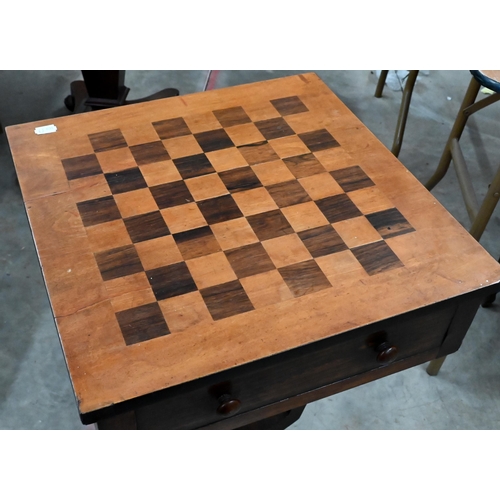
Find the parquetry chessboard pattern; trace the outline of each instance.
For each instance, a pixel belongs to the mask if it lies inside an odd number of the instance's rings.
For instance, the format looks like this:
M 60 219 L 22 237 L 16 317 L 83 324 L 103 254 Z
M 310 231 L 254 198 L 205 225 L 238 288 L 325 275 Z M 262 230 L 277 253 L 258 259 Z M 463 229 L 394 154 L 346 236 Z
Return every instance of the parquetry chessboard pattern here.
M 357 164 L 339 168 L 334 159 L 343 148 L 325 128 L 296 133 L 289 118 L 309 111 L 297 95 L 271 101 L 279 117 L 253 122 L 242 106 L 213 110 L 213 129 L 193 134 L 184 118 L 169 119 L 152 123 L 159 140 L 130 147 L 119 129 L 88 135 L 95 154 L 64 158 L 62 162 L 68 181 L 104 174 L 112 195 L 82 201 L 77 206 L 90 240 L 106 240 L 106 249 L 94 251 L 95 260 L 108 290 L 116 287 L 142 304 L 128 309 L 124 300 L 114 310 L 127 345 L 167 335 L 207 321 L 221 321 L 277 302 L 289 300 L 335 286 L 335 267 L 339 259 L 361 265 L 369 276 L 404 266 L 384 241 L 415 230 L 402 215 L 377 189 L 375 184 Z M 115 165 L 127 165 L 121 171 Z

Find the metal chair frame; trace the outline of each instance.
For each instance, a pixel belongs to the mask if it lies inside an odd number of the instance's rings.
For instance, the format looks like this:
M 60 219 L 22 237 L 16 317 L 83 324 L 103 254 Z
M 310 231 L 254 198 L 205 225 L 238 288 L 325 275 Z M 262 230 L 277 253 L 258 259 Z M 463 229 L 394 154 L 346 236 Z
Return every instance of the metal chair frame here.
M 471 70 L 472 77 L 439 162 L 438 167 L 425 186 L 430 191 L 442 180 L 448 170 L 452 159 L 469 218 L 471 222 L 470 233 L 478 242 L 482 235 L 500 198 L 500 165 L 481 204 L 479 204 L 465 159 L 459 144 L 460 139 L 470 116 L 480 110 L 500 100 L 500 82 L 493 79 L 478 70 Z M 410 70 L 403 93 L 393 144 L 391 151 L 397 157 L 401 149 L 412 93 L 418 74 L 418 70 Z M 433 376 L 437 375 L 446 357 L 442 357 L 429 363 L 427 373 Z M 382 70 L 375 90 L 375 97 L 381 97 L 388 70 Z M 477 101 L 477 98 L 481 85 L 496 93 Z M 491 305 L 495 299 L 495 295 L 491 295 L 483 304 L 483 308 Z

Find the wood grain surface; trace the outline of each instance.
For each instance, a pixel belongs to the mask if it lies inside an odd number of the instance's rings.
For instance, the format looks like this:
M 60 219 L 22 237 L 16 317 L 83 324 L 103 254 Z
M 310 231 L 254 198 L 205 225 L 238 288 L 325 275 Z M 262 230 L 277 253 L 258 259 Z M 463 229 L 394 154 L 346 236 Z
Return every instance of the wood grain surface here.
M 6 129 L 46 285 L 80 412 L 83 417 L 144 396 L 268 358 L 451 299 L 499 286 L 500 266 L 373 135 L 314 73 L 15 126 Z M 412 355 L 431 349 L 437 352 L 441 339 L 406 337 L 404 331 L 397 334 Z M 55 134 L 35 135 L 33 128 L 51 124 L 57 127 Z

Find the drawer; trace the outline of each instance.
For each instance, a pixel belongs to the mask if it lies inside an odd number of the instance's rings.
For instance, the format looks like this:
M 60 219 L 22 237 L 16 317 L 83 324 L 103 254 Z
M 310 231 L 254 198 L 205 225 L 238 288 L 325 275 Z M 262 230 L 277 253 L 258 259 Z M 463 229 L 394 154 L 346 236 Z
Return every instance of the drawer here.
M 239 413 L 247 412 L 346 378 L 383 367 L 395 360 L 401 360 L 441 346 L 456 308 L 456 303 L 446 302 L 390 320 L 345 333 L 274 356 L 164 391 L 158 401 L 135 409 L 138 429 L 177 429 L 202 427 Z

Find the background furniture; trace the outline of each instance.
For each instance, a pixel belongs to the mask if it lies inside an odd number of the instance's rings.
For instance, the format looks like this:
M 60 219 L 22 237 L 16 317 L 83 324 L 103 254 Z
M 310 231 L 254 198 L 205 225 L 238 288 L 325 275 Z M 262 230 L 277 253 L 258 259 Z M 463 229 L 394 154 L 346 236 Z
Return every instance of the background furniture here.
M 130 89 L 124 85 L 125 75 L 125 70 L 82 70 L 83 81 L 75 81 L 71 83 L 71 94 L 66 97 L 64 101 L 65 105 L 69 110 L 77 113 L 87 110 L 96 110 L 166 98 L 179 95 L 179 90 L 172 88 L 168 88 L 143 98 L 135 100 L 125 100 L 130 90 Z
M 500 70 L 471 70 L 472 77 L 441 157 L 437 169 L 426 184 L 427 189 L 431 190 L 441 181 L 447 172 L 452 159 L 458 179 L 461 191 L 471 223 L 470 233 L 478 242 L 481 237 L 499 200 L 500 194 L 500 166 L 496 173 L 481 204 L 478 202 L 470 174 L 459 144 L 460 139 L 469 117 L 476 112 L 500 100 Z M 436 375 L 446 358 L 441 358 L 430 363 L 427 371 L 431 375 Z M 495 92 L 487 97 L 477 100 L 478 95 L 481 85 Z M 487 298 L 483 306 L 489 306 L 495 299 L 495 293 Z
M 397 158 L 400 152 L 404 136 L 405 129 L 413 91 L 419 72 L 418 70 L 411 70 L 407 76 L 402 98 L 395 134 L 391 151 Z M 388 70 L 382 70 L 380 74 L 375 93 L 375 97 L 379 98 L 382 97 L 384 87 L 388 74 Z

